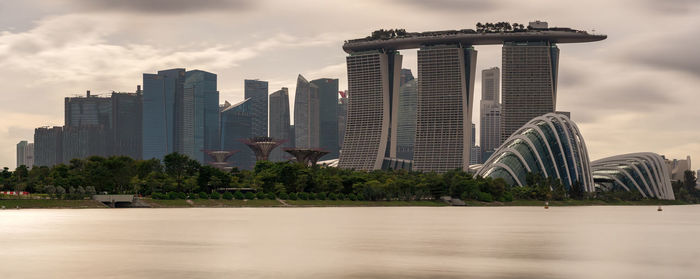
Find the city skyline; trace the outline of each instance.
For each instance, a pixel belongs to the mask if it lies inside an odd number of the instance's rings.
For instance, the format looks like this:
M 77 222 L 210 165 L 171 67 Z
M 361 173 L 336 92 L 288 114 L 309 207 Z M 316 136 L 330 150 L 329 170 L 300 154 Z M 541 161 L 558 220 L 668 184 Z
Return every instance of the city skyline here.
M 5 77 L 20 77 L 29 73 L 36 82 L 22 83 L 21 79 L 14 79 L 6 85 L 8 99 L 0 107 L 5 119 L 0 126 L 0 166 L 13 167 L 15 159 L 14 145 L 21 140 L 31 140 L 34 127 L 62 125 L 61 101 L 64 97 L 90 90 L 96 94 L 114 91 L 130 91 L 138 82 L 140 74 L 173 67 L 207 70 L 218 74 L 222 101 L 238 102 L 242 100 L 243 80 L 249 78 L 269 80 L 271 88 L 288 87 L 291 92 L 295 92 L 293 79 L 300 73 L 310 78 L 327 77 L 340 79 L 340 90 L 348 89 L 344 65 L 344 54 L 339 47 L 344 39 L 363 36 L 380 27 L 398 27 L 413 31 L 472 28 L 474 23 L 498 20 L 524 23 L 537 19 L 549 21 L 552 25 L 593 28 L 611 37 L 595 46 L 561 45 L 557 109 L 571 112 L 586 137 L 593 160 L 625 152 L 652 151 L 673 158 L 700 157 L 700 133 L 691 121 L 697 117 L 697 102 L 691 95 L 698 84 L 698 68 L 691 62 L 696 54 L 691 51 L 698 42 L 691 40 L 689 44 L 669 44 L 670 40 L 688 33 L 698 22 L 688 11 L 698 8 L 697 4 L 687 2 L 645 3 L 633 6 L 631 12 L 624 12 L 627 6 L 616 3 L 602 13 L 590 5 L 573 4 L 577 15 L 597 12 L 599 19 L 563 13 L 543 18 L 534 10 L 515 3 L 509 7 L 498 4 L 477 5 L 455 4 L 454 11 L 440 10 L 430 3 L 395 5 L 397 10 L 406 12 L 424 8 L 427 18 L 440 19 L 433 22 L 408 20 L 392 16 L 367 15 L 367 21 L 346 28 L 336 23 L 323 28 L 310 28 L 303 32 L 276 34 L 264 27 L 257 36 L 238 41 L 204 38 L 211 46 L 186 46 L 179 50 L 154 43 L 145 35 L 157 37 L 152 26 L 127 38 L 123 27 L 113 24 L 131 17 L 149 24 L 148 16 L 165 18 L 179 10 L 157 13 L 152 10 L 134 13 L 128 5 L 116 11 L 109 11 L 98 4 L 74 13 L 65 13 L 63 9 L 47 4 L 43 11 L 29 11 L 23 20 L 18 20 L 16 15 L 7 15 L 8 21 L 0 20 L 4 33 L 0 37 L 0 45 L 11 46 L 0 51 L 6 59 L 0 60 L 0 65 L 11 66 L 22 58 L 26 63 L 21 67 L 5 67 Z M 475 100 L 480 100 L 480 70 L 500 65 L 498 53 L 501 47 L 478 47 L 480 58 L 476 68 Z M 242 15 L 253 15 L 271 11 L 263 3 L 233 11 Z M 114 59 L 119 67 L 99 72 L 91 60 Z M 80 37 L 70 36 L 60 39 L 52 34 L 81 25 L 85 32 L 76 32 Z M 670 54 L 662 60 L 634 47 L 640 43 L 653 48 L 658 52 Z M 193 10 L 195 14 L 206 13 L 216 15 L 232 11 L 204 5 L 202 9 Z M 416 71 L 415 54 L 405 53 L 404 67 Z M 275 57 L 265 58 L 256 52 L 278 46 Z M 48 62 L 53 53 L 71 57 L 69 65 L 61 59 Z M 5 11 L 27 11 L 22 4 L 12 3 Z M 360 8 L 352 5 L 344 5 L 349 14 L 358 13 Z M 108 55 L 98 50 L 103 46 L 111 46 L 114 52 Z M 677 26 L 674 30 L 659 27 L 658 21 Z M 293 29 L 312 26 L 309 22 L 300 22 Z M 478 126 L 478 106 L 474 106 L 473 117 Z M 620 15 L 631 18 L 629 23 L 617 20 Z M 555 3 L 549 8 L 561 10 L 562 3 Z M 278 62 L 280 56 L 298 56 Z M 115 13 L 115 17 L 99 17 L 105 13 Z M 91 59 L 81 58 L 81 52 L 88 53 Z M 304 64 L 294 62 L 302 58 L 310 62 Z M 100 32 L 95 31 L 97 27 L 110 27 Z M 166 36 L 164 42 L 177 39 Z M 83 19 L 95 26 L 85 26 Z M 471 15 L 468 9 L 478 7 Z M 72 64 L 79 66 L 61 68 Z

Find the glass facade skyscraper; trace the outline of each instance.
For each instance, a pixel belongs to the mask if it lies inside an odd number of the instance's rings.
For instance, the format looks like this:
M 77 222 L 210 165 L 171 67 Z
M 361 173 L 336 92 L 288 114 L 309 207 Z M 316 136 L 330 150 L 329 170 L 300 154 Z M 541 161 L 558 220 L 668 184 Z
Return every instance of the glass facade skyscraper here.
M 245 79 L 244 84 L 244 99 L 251 99 L 250 108 L 250 113 L 253 121 L 252 132 L 254 136 L 268 136 L 268 81 L 252 80 Z
M 497 66 L 493 68 L 482 70 L 482 99 L 480 103 L 480 135 L 481 157 L 481 162 L 485 161 L 500 145 L 502 141 L 501 136 L 501 115 L 500 92 L 500 70 Z
M 185 69 L 173 69 L 171 70 L 159 71 L 158 74 L 143 74 L 143 106 L 142 129 L 142 153 L 143 159 L 149 159 L 153 158 L 162 159 L 166 155 L 173 152 L 182 152 L 182 139 L 177 137 L 182 137 L 183 122 L 181 118 L 183 117 L 183 104 Z
M 283 149 L 286 148 L 292 147 L 291 142 L 290 117 L 289 95 L 287 87 L 283 87 L 283 88 L 269 95 L 270 112 L 269 131 L 270 137 L 277 140 L 285 140 L 279 147 L 274 149 L 270 155 L 270 161 L 282 161 L 291 156 L 287 156 Z
M 253 118 L 251 117 L 252 99 L 246 99 L 245 101 L 225 108 L 221 111 L 221 150 L 231 151 L 235 150 L 239 151 L 227 160 L 231 162 L 231 166 L 249 170 L 253 168 L 255 163 L 255 157 L 253 152 L 241 141 L 253 137 L 252 130 L 253 124 Z
M 119 156 L 128 156 L 134 159 L 142 159 L 141 150 L 142 146 L 141 142 L 142 138 L 142 103 L 143 101 L 140 87 L 136 93 L 117 93 L 113 92 L 111 97 L 112 101 L 113 127 L 113 144 L 114 150 L 113 154 Z
M 328 154 L 322 157 L 322 160 L 337 159 L 339 155 L 338 134 L 338 123 L 337 119 L 338 111 L 338 79 L 322 78 L 311 81 L 311 84 L 315 85 L 318 89 L 319 115 L 319 147 L 325 151 L 329 152 Z
M 23 140 L 18 143 L 16 147 L 17 151 L 16 156 L 17 154 L 17 167 L 23 165 L 31 169 L 34 164 L 34 143 L 29 143 Z
M 309 82 L 301 75 L 298 75 L 295 97 L 294 115 L 295 135 L 295 148 L 319 148 L 320 144 L 319 140 L 320 124 L 320 109 L 319 90 L 318 86 Z
M 86 97 L 69 97 L 65 98 L 64 109 L 65 126 L 63 130 L 63 140 L 62 157 L 64 162 L 67 163 L 72 159 L 77 158 L 85 158 L 91 156 L 108 156 L 113 155 L 114 151 L 113 142 L 113 122 L 112 99 L 108 97 L 100 97 L 92 95 L 87 91 Z
M 52 166 L 58 164 L 63 163 L 63 135 L 62 137 L 63 128 L 59 126 L 52 127 L 44 127 L 36 128 L 34 133 L 35 153 L 35 166 Z
M 192 95 L 194 102 L 193 101 L 192 122 L 193 126 L 192 141 L 193 147 L 191 148 L 193 152 L 192 157 L 202 163 L 209 160 L 209 156 L 205 156 L 204 150 L 214 150 L 219 148 L 220 144 L 220 140 L 219 131 L 220 127 L 219 110 L 219 93 L 217 90 L 217 75 L 209 72 L 197 70 L 187 71 L 184 85 L 185 95 Z

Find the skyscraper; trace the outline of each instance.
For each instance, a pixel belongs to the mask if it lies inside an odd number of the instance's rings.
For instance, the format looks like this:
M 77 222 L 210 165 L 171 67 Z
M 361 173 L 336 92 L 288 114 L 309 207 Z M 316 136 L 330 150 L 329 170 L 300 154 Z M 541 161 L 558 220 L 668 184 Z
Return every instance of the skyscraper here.
M 34 137 L 35 149 L 35 166 L 52 166 L 63 162 L 63 152 L 62 150 L 63 146 L 62 139 L 63 141 L 62 132 L 63 128 L 59 126 L 52 127 L 41 127 L 35 129 Z
M 270 156 L 270 161 L 286 161 L 284 160 L 290 156 L 285 155 L 284 148 L 292 147 L 291 142 L 290 115 L 289 97 L 288 88 L 284 87 L 279 90 L 269 95 L 269 108 L 270 112 L 269 133 L 271 138 L 278 140 L 284 140 L 281 146 L 273 150 Z
M 34 165 L 34 143 L 29 143 L 23 140 L 18 143 L 16 147 L 17 149 L 17 167 L 23 165 L 30 168 Z
M 241 141 L 252 137 L 253 118 L 251 117 L 252 99 L 247 99 L 239 103 L 225 108 L 221 112 L 221 150 L 231 151 L 236 150 L 240 151 L 230 157 L 228 161 L 232 162 L 231 166 L 251 170 L 255 163 L 255 158 L 253 152 Z
M 62 134 L 62 162 L 67 164 L 73 159 L 83 159 L 92 156 L 109 156 L 106 152 L 105 147 L 109 138 L 109 135 L 101 125 L 85 124 L 79 126 L 70 126 L 66 125 L 63 129 Z
M 342 148 L 344 138 L 347 119 L 347 108 L 348 104 L 347 91 L 339 91 L 340 97 L 338 103 L 338 145 L 341 150 Z
M 480 134 L 481 162 L 485 161 L 500 146 L 502 141 L 501 136 L 501 116 L 500 93 L 500 70 L 497 66 L 493 68 L 482 70 L 482 99 L 480 103 Z
M 318 87 L 319 111 L 319 145 L 318 147 L 329 153 L 321 158 L 322 160 L 333 159 L 337 159 L 339 155 L 338 134 L 338 123 L 337 119 L 338 111 L 338 79 L 323 78 L 310 81 L 310 83 Z
M 396 131 L 398 126 L 397 115 L 400 75 L 402 56 L 396 51 L 372 50 L 374 51 L 353 52 L 347 57 L 348 89 L 349 99 L 345 136 L 338 166 L 344 168 L 362 170 L 369 170 L 380 169 L 385 157 L 396 157 L 396 135 L 392 137 L 391 133 Z
M 161 159 L 166 155 L 173 152 L 183 152 L 183 134 L 185 134 L 183 121 L 184 115 L 184 89 L 185 69 L 172 69 L 157 72 L 159 74 L 143 74 L 143 106 L 142 129 L 142 153 L 143 159 L 147 159 L 156 158 Z
M 113 122 L 112 99 L 108 97 L 102 97 L 91 95 L 88 90 L 85 97 L 65 97 L 64 108 L 65 127 L 63 130 L 63 161 L 67 163 L 72 159 L 77 158 L 85 158 L 91 156 L 109 156 L 113 154 Z
M 416 118 L 418 87 L 418 80 L 414 79 L 409 69 L 403 69 L 402 72 L 402 77 L 405 70 L 409 74 L 411 78 L 401 85 L 399 97 L 398 118 L 397 143 L 397 157 L 401 159 L 412 160 L 413 158 L 414 145 L 416 132 Z
M 557 78 L 559 50 L 555 43 L 547 41 L 534 41 L 532 42 L 505 42 L 502 49 L 503 82 L 503 92 L 501 118 L 501 142 L 505 141 L 513 133 L 533 118 L 549 113 L 554 112 L 556 108 Z
M 244 91 L 245 99 L 251 99 L 250 108 L 250 112 L 253 123 L 252 130 L 253 136 L 268 136 L 268 81 L 250 80 L 246 79 L 244 82 Z
M 193 126 L 191 155 L 190 156 L 202 163 L 210 160 L 209 156 L 205 156 L 204 150 L 214 150 L 220 148 L 220 140 L 219 131 L 220 127 L 219 118 L 219 93 L 217 90 L 217 75 L 209 72 L 198 70 L 187 71 L 185 76 L 184 91 L 186 96 L 192 96 L 193 100 L 192 107 L 192 122 Z
M 476 140 L 475 133 L 476 127 L 474 123 L 471 123 L 471 130 L 470 159 L 469 163 L 470 165 L 475 164 L 480 164 L 481 162 L 481 147 L 477 145 L 476 144 Z
M 446 45 L 438 46 L 422 47 L 418 52 L 418 101 L 416 135 L 413 162 L 413 170 L 443 172 L 456 169 L 467 170 L 469 165 L 471 148 L 471 131 L 473 99 L 473 84 L 476 61 L 476 51 L 471 47 L 465 47 L 461 45 Z
M 113 155 L 130 157 L 134 159 L 142 159 L 141 150 L 142 146 L 141 142 L 142 138 L 142 108 L 143 102 L 141 89 L 139 85 L 136 93 L 119 93 L 113 92 L 111 98 L 112 107 L 113 133 L 113 144 L 114 150 Z
M 295 135 L 295 148 L 320 148 L 319 138 L 320 126 L 320 111 L 319 88 L 314 84 L 309 83 L 302 75 L 298 75 L 295 97 L 294 115 Z

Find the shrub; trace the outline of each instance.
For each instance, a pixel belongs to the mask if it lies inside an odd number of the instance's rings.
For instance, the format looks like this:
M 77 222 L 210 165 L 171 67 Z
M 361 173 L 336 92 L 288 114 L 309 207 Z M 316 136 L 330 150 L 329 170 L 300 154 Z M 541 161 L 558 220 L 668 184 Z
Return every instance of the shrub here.
M 343 193 L 339 193 L 337 196 L 337 199 L 340 200 L 345 200 L 346 198 L 346 197 Z
M 299 194 L 298 192 L 298 198 L 301 200 L 308 200 L 308 194 L 304 192 L 300 192 Z
M 491 194 L 489 193 L 481 192 L 477 192 L 477 200 L 485 202 L 493 202 L 493 198 Z
M 276 198 L 275 194 L 273 193 L 267 193 L 266 195 L 267 199 L 271 200 L 275 200 Z
M 321 192 L 316 194 L 316 199 L 321 200 L 326 200 L 327 198 L 327 196 L 325 192 Z
M 296 194 L 297 193 L 290 193 L 288 197 L 289 200 L 297 200 L 298 198 Z
M 245 196 L 244 194 L 245 199 L 250 200 L 256 199 L 255 198 L 255 194 L 252 192 L 246 192 Z
M 178 198 L 178 194 L 175 192 L 168 192 L 167 195 L 167 199 L 170 200 L 174 200 Z
M 289 199 L 289 195 L 285 194 L 287 193 L 282 192 L 279 196 L 280 199 L 285 200 Z
M 200 192 L 198 195 L 200 199 L 208 199 L 209 197 L 206 192 Z
M 357 196 L 353 193 L 351 193 L 348 195 L 348 199 L 352 201 L 353 201 L 357 200 Z
M 336 200 L 337 198 L 337 197 L 334 193 L 330 193 L 328 196 L 328 199 L 331 200 Z
M 221 194 L 219 194 L 219 193 L 215 191 L 211 193 L 210 198 L 215 200 L 219 200 L 221 198 Z
M 164 199 L 167 197 L 163 194 L 158 192 L 154 192 L 151 194 L 151 198 L 154 199 L 161 200 L 159 199 Z
M 360 193 L 361 194 L 357 194 L 356 199 L 359 201 L 364 201 L 365 199 L 364 195 Z
M 266 196 L 263 192 L 259 192 L 256 194 L 256 198 L 260 200 L 265 199 L 266 197 Z
M 226 192 L 223 194 L 223 198 L 227 200 L 231 200 L 235 197 L 234 196 L 231 192 Z
M 238 200 L 243 200 L 245 197 L 242 192 L 238 191 L 236 191 L 233 195 L 234 198 Z
M 316 199 L 316 195 L 313 193 L 308 193 L 308 200 L 314 200 Z
M 187 199 L 188 195 L 186 193 L 182 192 L 178 192 L 177 194 L 177 198 L 179 199 L 183 199 L 183 200 Z

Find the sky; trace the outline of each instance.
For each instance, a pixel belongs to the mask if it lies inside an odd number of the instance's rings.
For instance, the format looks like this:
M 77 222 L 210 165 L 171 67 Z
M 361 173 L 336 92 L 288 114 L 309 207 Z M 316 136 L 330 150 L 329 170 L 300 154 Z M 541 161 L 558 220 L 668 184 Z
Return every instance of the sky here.
M 609 36 L 605 41 L 579 44 L 561 44 L 557 110 L 570 111 L 585 138 L 591 160 L 631 152 L 655 152 L 670 158 L 684 159 L 688 155 L 700 161 L 700 35 L 700 0 L 591 0 L 585 1 L 503 0 L 377 0 L 327 1 L 217 0 L 25 0 L 0 1 L 0 166 L 16 166 L 16 144 L 21 140 L 33 141 L 34 127 L 63 125 L 64 97 L 85 94 L 86 90 L 106 96 L 113 91 L 133 92 L 142 81 L 142 74 L 170 68 L 200 69 L 218 74 L 220 101 L 238 102 L 243 100 L 243 79 L 268 80 L 270 93 L 288 86 L 292 105 L 297 75 L 302 74 L 309 80 L 325 77 L 339 79 L 341 90 L 348 88 L 343 40 L 365 37 L 377 29 L 402 28 L 412 32 L 474 28 L 477 22 L 511 22 L 548 21 L 550 26 L 570 27 Z M 475 46 L 478 52 L 473 119 L 479 126 L 480 70 L 501 65 L 500 46 Z M 416 50 L 403 50 L 404 66 L 416 73 Z

